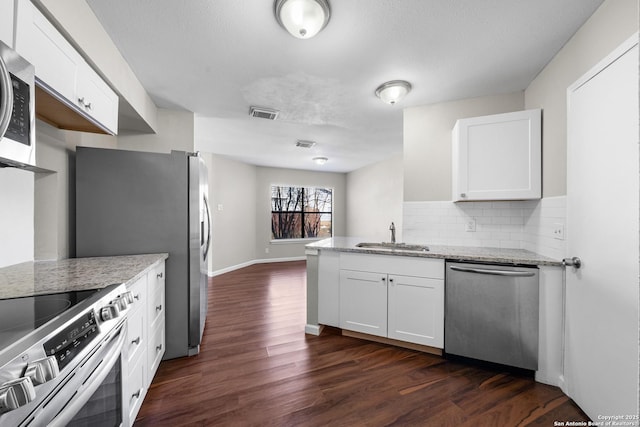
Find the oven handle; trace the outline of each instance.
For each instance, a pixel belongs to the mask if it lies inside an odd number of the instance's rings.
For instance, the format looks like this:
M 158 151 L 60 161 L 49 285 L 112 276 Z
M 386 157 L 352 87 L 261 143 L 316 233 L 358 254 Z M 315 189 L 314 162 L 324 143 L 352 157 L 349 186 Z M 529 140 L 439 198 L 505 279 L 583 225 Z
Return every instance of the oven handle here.
M 122 350 L 124 346 L 126 332 L 124 325 L 120 327 L 119 336 L 115 344 L 111 343 L 108 344 L 109 349 L 107 357 L 104 359 L 97 370 L 90 374 L 87 388 L 80 393 L 77 398 L 67 404 L 48 425 L 48 427 L 65 427 L 89 400 L 107 376 L 121 355 Z
M 4 136 L 11 120 L 13 107 L 13 94 L 12 81 L 5 62 L 0 56 L 0 140 Z

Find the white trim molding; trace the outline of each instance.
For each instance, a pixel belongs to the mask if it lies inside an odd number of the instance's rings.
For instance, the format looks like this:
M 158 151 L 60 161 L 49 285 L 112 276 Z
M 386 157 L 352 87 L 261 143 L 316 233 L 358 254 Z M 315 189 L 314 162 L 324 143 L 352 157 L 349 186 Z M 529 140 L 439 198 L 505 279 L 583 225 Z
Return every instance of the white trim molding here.
M 214 277 L 226 273 L 233 271 L 256 264 L 273 263 L 283 262 L 298 261 L 306 260 L 306 256 L 299 256 L 297 257 L 275 258 L 257 259 L 238 264 L 221 269 L 213 271 L 208 271 L 208 277 Z

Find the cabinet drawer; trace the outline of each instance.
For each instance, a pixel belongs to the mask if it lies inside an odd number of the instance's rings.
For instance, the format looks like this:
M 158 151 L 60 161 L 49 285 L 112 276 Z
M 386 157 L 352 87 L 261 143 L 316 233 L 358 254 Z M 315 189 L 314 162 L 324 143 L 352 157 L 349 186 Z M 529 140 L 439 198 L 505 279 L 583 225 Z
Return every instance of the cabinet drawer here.
M 444 260 L 440 259 L 430 258 L 396 256 L 392 255 L 377 255 L 350 253 L 340 253 L 340 269 L 376 272 L 387 274 L 395 274 L 440 279 L 444 279 Z
M 139 358 L 141 353 L 143 352 L 147 344 L 146 337 L 146 325 L 144 313 L 145 313 L 144 309 L 140 309 L 129 312 L 127 322 L 128 333 L 127 348 L 127 357 L 130 364 Z
M 129 415 L 131 424 L 132 426 L 139 411 L 146 393 L 146 365 L 144 359 L 140 359 L 129 371 L 129 375 L 126 379 L 127 386 L 125 390 L 127 390 L 129 403 Z
M 137 310 L 140 308 L 145 309 L 147 302 L 147 276 L 145 275 L 132 284 L 128 288 L 132 293 L 134 298 L 134 302 L 131 307 L 131 311 Z
M 149 324 L 152 329 L 156 328 L 157 323 L 160 319 L 164 319 L 165 311 L 165 280 L 164 263 L 159 266 L 148 273 L 148 292 L 149 296 L 148 313 Z
M 163 319 L 156 326 L 149 340 L 149 346 L 147 350 L 147 354 L 149 370 L 150 380 L 154 376 L 156 371 L 165 352 L 165 324 Z

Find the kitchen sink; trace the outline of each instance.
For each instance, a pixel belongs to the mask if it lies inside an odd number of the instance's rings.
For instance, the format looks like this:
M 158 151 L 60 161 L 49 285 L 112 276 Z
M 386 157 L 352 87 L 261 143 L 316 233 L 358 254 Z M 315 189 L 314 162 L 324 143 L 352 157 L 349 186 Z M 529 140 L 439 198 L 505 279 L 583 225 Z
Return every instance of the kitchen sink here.
M 399 250 L 406 251 L 412 251 L 425 252 L 429 250 L 428 246 L 423 245 L 411 244 L 399 243 L 383 242 L 375 243 L 365 242 L 356 244 L 356 247 L 360 248 L 369 249 Z

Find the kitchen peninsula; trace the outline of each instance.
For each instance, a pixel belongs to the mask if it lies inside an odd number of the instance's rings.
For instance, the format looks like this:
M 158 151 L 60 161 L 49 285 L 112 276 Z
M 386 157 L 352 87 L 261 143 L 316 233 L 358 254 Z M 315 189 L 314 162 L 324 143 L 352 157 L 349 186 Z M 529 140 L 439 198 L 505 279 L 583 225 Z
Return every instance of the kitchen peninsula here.
M 324 326 L 340 328 L 344 334 L 443 355 L 444 343 L 444 317 L 445 261 L 460 261 L 511 266 L 537 266 L 539 281 L 538 362 L 536 381 L 558 386 L 560 380 L 561 366 L 562 297 L 563 269 L 561 261 L 521 249 L 489 248 L 436 245 L 428 245 L 428 250 L 422 250 L 416 245 L 373 244 L 362 238 L 333 237 L 306 245 L 307 265 L 307 316 L 306 333 L 320 335 Z M 370 287 L 363 286 L 367 282 L 371 283 Z M 374 321 L 360 321 L 360 318 Z M 373 286 L 377 282 L 382 286 Z

